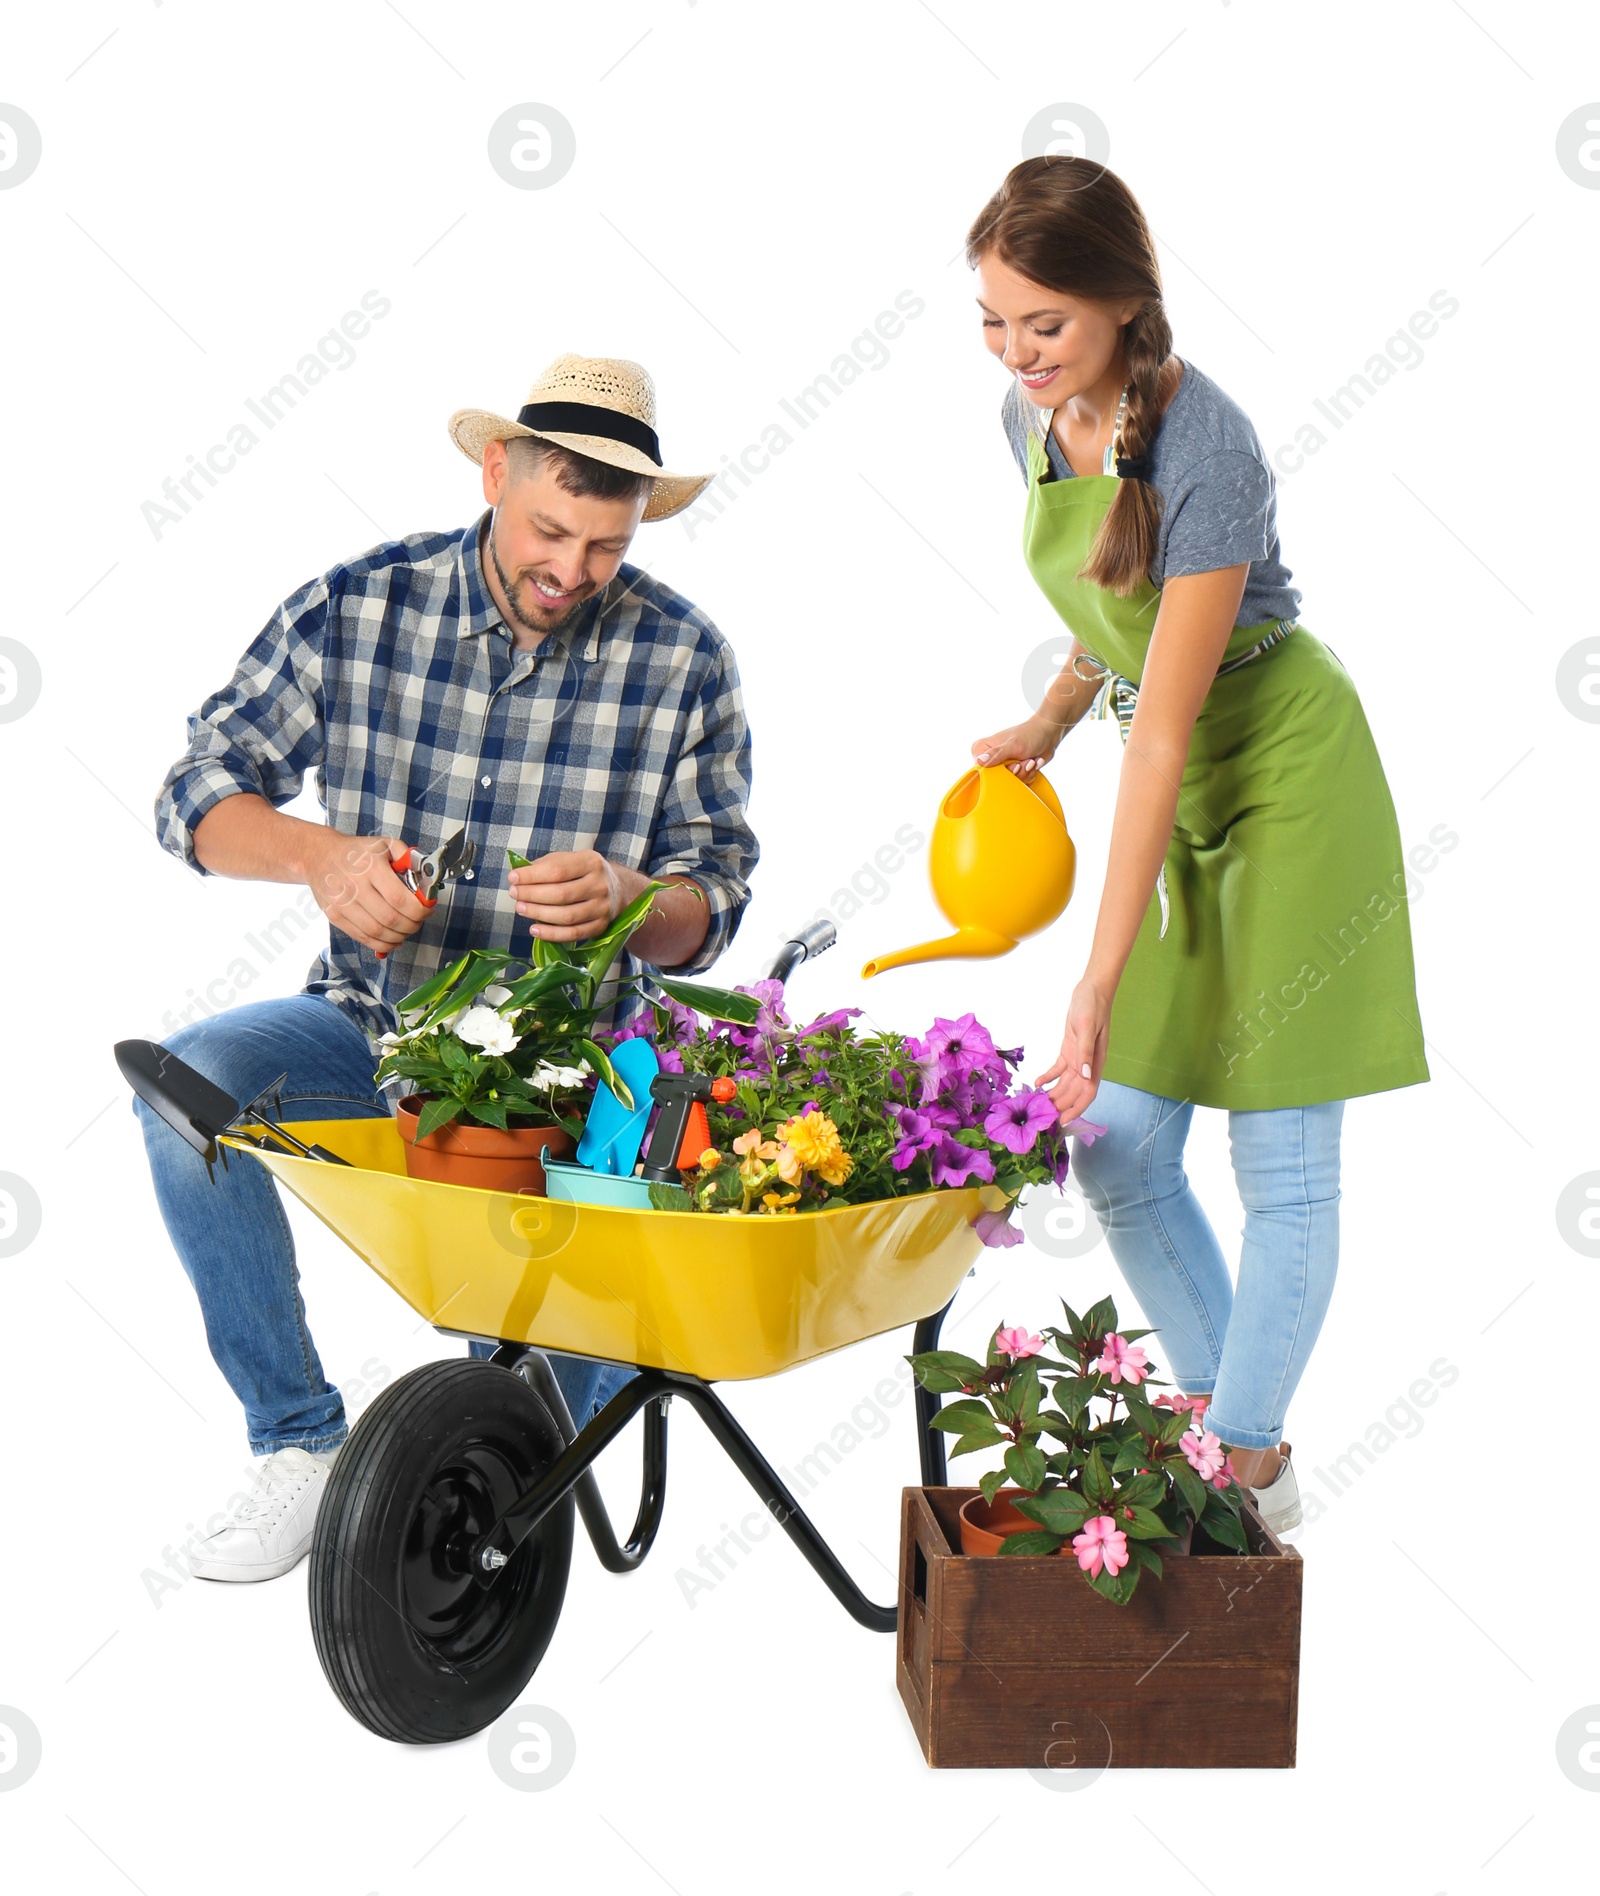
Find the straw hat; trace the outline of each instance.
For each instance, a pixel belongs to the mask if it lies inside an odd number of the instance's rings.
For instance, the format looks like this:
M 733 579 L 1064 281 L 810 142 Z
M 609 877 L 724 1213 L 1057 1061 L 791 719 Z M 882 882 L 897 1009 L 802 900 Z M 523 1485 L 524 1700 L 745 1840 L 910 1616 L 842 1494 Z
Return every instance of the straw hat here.
M 480 465 L 490 441 L 534 436 L 601 462 L 655 479 L 642 519 L 661 520 L 682 511 L 700 494 L 712 476 L 676 474 L 663 469 L 655 428 L 656 410 L 654 382 L 641 365 L 624 359 L 588 358 L 569 353 L 558 357 L 536 380 L 516 421 L 482 409 L 463 409 L 450 416 L 448 431 L 461 452 Z

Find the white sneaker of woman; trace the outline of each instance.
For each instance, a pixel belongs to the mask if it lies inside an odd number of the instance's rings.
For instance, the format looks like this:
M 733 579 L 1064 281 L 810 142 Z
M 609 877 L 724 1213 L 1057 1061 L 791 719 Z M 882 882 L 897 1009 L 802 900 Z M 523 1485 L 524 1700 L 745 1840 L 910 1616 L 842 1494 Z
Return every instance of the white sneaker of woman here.
M 1280 1444 L 1281 1464 L 1272 1482 L 1260 1487 L 1243 1484 L 1262 1520 L 1280 1540 L 1301 1526 L 1303 1519 L 1297 1480 L 1291 1465 L 1291 1447 L 1287 1442 Z
M 253 1582 L 275 1578 L 291 1570 L 309 1552 L 321 1497 L 337 1451 L 314 1453 L 298 1447 L 286 1447 L 260 1460 L 252 1490 L 227 1527 L 199 1541 L 189 1563 L 195 1577 L 228 1582 Z

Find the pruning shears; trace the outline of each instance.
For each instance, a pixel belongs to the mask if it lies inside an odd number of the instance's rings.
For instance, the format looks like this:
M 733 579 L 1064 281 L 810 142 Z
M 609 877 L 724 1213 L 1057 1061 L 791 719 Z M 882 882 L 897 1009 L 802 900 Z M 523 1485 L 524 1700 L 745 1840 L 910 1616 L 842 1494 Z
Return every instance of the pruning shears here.
M 446 881 L 470 878 L 478 845 L 467 839 L 464 825 L 431 853 L 424 854 L 412 847 L 407 848 L 402 856 L 391 859 L 391 867 L 399 880 L 429 909 L 436 905 L 438 888 Z M 381 949 L 377 951 L 378 959 L 385 959 L 389 951 Z

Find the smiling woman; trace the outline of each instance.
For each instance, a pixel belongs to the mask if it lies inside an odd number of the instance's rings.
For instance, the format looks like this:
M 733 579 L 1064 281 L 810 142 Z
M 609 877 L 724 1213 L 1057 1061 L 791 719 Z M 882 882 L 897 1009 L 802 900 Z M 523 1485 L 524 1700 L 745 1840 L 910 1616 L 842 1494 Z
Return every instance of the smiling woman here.
M 1387 903 L 1383 928 L 1265 1039 L 1251 1027 L 1276 970 L 1308 961 L 1314 937 L 1359 911 L 1379 878 L 1405 886 L 1395 811 L 1359 697 L 1338 659 L 1297 619 L 1299 596 L 1279 555 L 1272 476 L 1247 415 L 1193 363 L 1174 353 L 1154 241 L 1133 194 L 1093 160 L 1048 156 L 1019 164 L 973 223 L 968 239 L 985 344 L 1012 376 L 1002 416 L 1029 488 L 1023 540 L 1031 573 L 1074 636 L 1069 661 L 1033 718 L 975 741 L 976 760 L 1033 775 L 1095 703 L 1116 713 L 1125 741 L 1107 871 L 1086 972 L 1071 996 L 1059 1058 L 1040 1079 L 1065 1122 L 1091 1111 L 1110 1131 L 1077 1161 L 1083 1189 L 1185 1392 L 1212 1399 L 1212 1423 L 1275 1530 L 1296 1528 L 1301 1515 L 1281 1425 L 1331 1299 L 1338 1251 L 1338 1146 L 1344 1099 L 1426 1080 L 1405 904 Z M 1246 1225 L 1237 1296 L 1215 1237 L 1183 1174 L 1182 1149 L 1196 1105 L 1226 1108 Z

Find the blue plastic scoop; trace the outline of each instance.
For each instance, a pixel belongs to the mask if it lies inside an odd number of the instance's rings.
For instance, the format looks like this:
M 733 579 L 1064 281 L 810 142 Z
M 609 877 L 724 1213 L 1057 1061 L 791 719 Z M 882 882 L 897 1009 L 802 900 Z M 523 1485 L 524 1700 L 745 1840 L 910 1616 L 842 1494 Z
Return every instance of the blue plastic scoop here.
M 635 1106 L 630 1112 L 603 1081 L 597 1085 L 576 1155 L 577 1161 L 598 1173 L 631 1176 L 654 1102 L 649 1085 L 661 1069 L 654 1044 L 638 1037 L 621 1042 L 611 1054 L 612 1065 L 634 1095 Z

